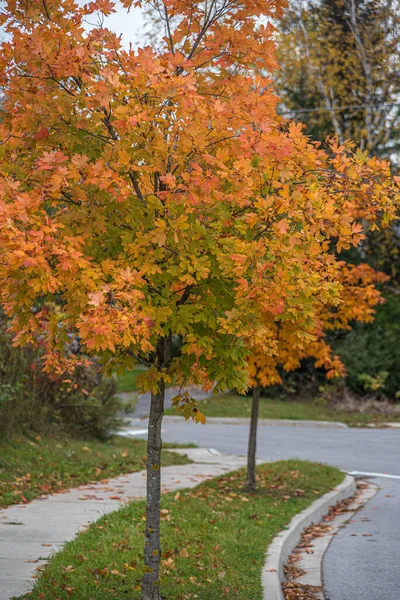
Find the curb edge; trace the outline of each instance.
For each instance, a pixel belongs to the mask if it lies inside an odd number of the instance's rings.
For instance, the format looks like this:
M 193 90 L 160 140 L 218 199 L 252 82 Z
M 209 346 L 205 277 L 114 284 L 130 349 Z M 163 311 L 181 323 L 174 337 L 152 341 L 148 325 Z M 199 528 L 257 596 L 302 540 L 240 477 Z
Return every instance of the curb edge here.
M 268 419 L 262 418 L 258 420 L 258 425 L 273 426 L 304 427 L 323 428 L 348 428 L 348 425 L 342 422 L 336 421 L 303 420 L 289 419 Z M 250 421 L 250 417 L 206 417 L 207 423 L 212 424 L 243 425 L 248 425 Z M 182 422 L 182 416 L 171 415 L 165 415 L 164 420 L 166 422 Z M 147 419 L 146 417 L 132 419 L 139 421 L 143 421 Z
M 339 502 L 354 495 L 356 491 L 356 485 L 354 477 L 346 475 L 343 482 L 334 489 L 312 503 L 312 505 L 294 517 L 291 521 L 288 527 L 274 538 L 267 551 L 266 558 L 262 573 L 263 600 L 284 600 L 281 584 L 284 579 L 283 569 L 289 555 L 299 542 L 303 530 L 312 524 L 320 521 L 324 515 L 328 513 L 329 507 L 334 505 Z

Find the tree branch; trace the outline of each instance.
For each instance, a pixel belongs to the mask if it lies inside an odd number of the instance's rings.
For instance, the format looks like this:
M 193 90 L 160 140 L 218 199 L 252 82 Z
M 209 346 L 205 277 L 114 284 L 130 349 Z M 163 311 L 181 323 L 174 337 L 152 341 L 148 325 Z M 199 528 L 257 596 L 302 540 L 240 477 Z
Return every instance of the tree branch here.
M 50 14 L 46 3 L 46 0 L 42 0 L 43 5 L 46 15 L 49 21 L 50 20 L 51 20 Z
M 177 301 L 176 306 L 178 306 L 182 305 L 187 301 L 194 286 L 192 285 L 190 285 L 186 287 L 184 292 L 180 299 Z
M 130 180 L 137 196 L 140 200 L 144 206 L 146 206 L 146 202 L 144 197 L 139 186 L 138 182 L 135 177 L 133 173 L 129 170 L 128 175 Z

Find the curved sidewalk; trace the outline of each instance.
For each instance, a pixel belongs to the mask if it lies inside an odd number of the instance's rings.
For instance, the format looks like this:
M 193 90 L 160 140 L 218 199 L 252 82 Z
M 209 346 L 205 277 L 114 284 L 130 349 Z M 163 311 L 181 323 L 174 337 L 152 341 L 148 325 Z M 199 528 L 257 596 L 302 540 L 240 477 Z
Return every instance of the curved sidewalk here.
M 101 516 L 117 509 L 124 503 L 145 497 L 146 475 L 145 470 L 135 473 L 124 475 L 105 481 L 70 489 L 66 491 L 35 500 L 28 504 L 16 505 L 0 510 L 0 600 L 8 600 L 14 596 L 19 596 L 29 591 L 34 582 L 36 570 L 45 564 L 51 555 L 58 550 L 92 522 L 98 520 Z M 162 492 L 194 487 L 204 481 L 244 466 L 245 458 L 232 455 L 223 455 L 200 448 L 176 451 L 188 455 L 193 464 L 166 467 L 162 469 Z

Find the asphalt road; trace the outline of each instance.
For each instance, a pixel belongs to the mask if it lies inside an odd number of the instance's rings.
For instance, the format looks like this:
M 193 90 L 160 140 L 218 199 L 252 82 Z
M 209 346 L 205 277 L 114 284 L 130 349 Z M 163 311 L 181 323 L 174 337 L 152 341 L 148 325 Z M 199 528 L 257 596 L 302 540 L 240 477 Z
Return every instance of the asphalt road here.
M 323 566 L 323 576 L 327 600 L 400 600 L 400 571 L 399 567 L 400 545 L 400 481 L 381 477 L 370 478 L 381 488 L 377 494 L 334 539 L 325 556 Z M 269 460 L 296 458 L 318 461 L 336 466 L 347 471 L 372 472 L 400 476 L 400 430 L 355 429 L 351 428 L 320 428 L 277 426 L 259 426 L 258 458 Z M 248 429 L 246 425 L 214 424 L 196 425 L 191 422 L 173 422 L 166 419 L 163 429 L 163 440 L 170 442 L 196 442 L 199 446 L 212 447 L 224 453 L 246 454 Z
M 336 534 L 323 559 L 323 578 L 326 600 L 399 600 L 400 594 L 399 549 L 400 549 L 399 522 L 400 481 L 386 480 L 375 478 L 374 483 L 383 487 L 369 503 L 351 519 L 350 523 Z

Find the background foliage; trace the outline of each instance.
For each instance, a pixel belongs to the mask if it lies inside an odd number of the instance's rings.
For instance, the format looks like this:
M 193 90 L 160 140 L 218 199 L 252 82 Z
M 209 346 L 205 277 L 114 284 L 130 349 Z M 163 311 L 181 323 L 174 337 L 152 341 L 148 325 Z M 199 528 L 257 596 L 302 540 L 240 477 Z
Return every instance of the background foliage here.
M 334 344 L 335 351 L 339 354 L 347 368 L 347 374 L 346 381 L 350 389 L 361 395 L 395 398 L 400 399 L 400 296 L 388 295 L 384 306 L 378 308 L 374 324 L 355 325 L 352 331 L 341 336 Z
M 280 110 L 284 115 L 305 123 L 305 131 L 314 140 L 323 142 L 328 135 L 336 135 L 340 141 L 350 139 L 368 152 L 391 160 L 394 173 L 398 172 L 400 123 L 399 84 L 400 4 L 398 0 L 324 0 L 305 3 L 300 0 L 291 0 L 286 16 L 280 21 L 277 48 L 280 68 L 275 75 L 275 84 L 281 100 Z M 341 254 L 347 262 L 357 264 L 364 262 L 389 276 L 385 289 L 386 304 L 378 307 L 375 324 L 356 324 L 352 331 L 331 337 L 333 348 L 340 356 L 347 370 L 346 387 L 358 396 L 395 399 L 399 388 L 400 345 L 398 333 L 399 299 L 397 295 L 400 285 L 400 229 L 397 221 L 388 229 L 381 231 L 365 231 L 366 237 L 359 248 Z M 285 391 L 315 393 L 322 382 L 323 375 L 309 359 L 302 362 L 301 368 L 292 374 L 283 374 Z
M 90 367 L 78 366 L 70 381 L 65 381 L 65 377 L 42 371 L 42 352 L 40 347 L 27 346 L 23 348 L 13 346 L 11 337 L 7 332 L 7 323 L 4 317 L 0 319 L 0 434 L 9 437 L 18 434 L 24 434 L 46 432 L 50 430 L 63 431 L 77 435 L 88 435 L 103 439 L 121 424 L 120 414 L 122 409 L 121 401 L 115 396 L 116 384 L 114 379 L 106 379 L 101 376 L 98 365 L 94 361 Z

